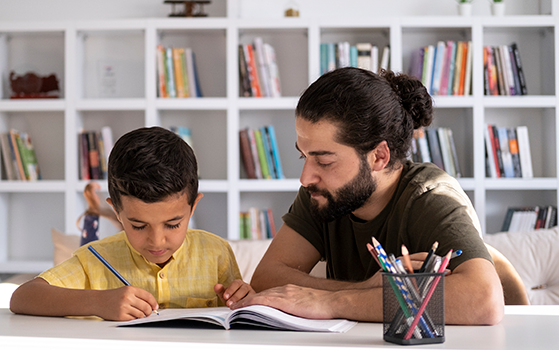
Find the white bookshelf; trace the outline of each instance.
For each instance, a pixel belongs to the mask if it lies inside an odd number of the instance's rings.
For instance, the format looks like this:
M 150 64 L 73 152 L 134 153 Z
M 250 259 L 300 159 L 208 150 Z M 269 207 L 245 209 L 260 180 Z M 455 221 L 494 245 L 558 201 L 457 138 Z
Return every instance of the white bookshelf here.
M 0 22 L 0 70 L 2 77 L 0 108 L 0 133 L 14 127 L 29 132 L 35 145 L 44 180 L 37 182 L 0 181 L 0 273 L 38 272 L 50 266 L 52 259 L 51 227 L 77 235 L 75 220 L 86 207 L 81 192 L 86 182 L 78 179 L 78 158 L 77 135 L 80 129 L 100 130 L 105 125 L 111 126 L 115 139 L 134 128 L 156 125 L 167 127 L 179 125 L 190 127 L 200 170 L 200 191 L 205 194 L 195 213 L 196 225 L 229 239 L 238 239 L 239 212 L 251 206 L 272 207 L 277 227 L 292 202 L 300 185 L 298 178 L 303 164 L 295 147 L 294 110 L 300 93 L 319 76 L 320 42 L 348 41 L 353 44 L 368 41 L 391 46 L 391 69 L 398 71 L 408 71 L 411 50 L 441 40 L 473 40 L 473 95 L 463 97 L 435 97 L 435 126 L 453 128 L 463 177 L 459 181 L 473 202 L 485 232 L 498 232 L 508 206 L 559 204 L 559 140 L 557 88 L 559 84 L 557 14 L 459 17 L 454 15 L 434 16 L 394 16 L 329 18 L 315 17 L 259 19 L 236 17 L 246 11 L 239 2 L 231 0 L 226 7 L 231 16 L 189 19 L 166 18 Z M 483 128 L 485 123 L 509 126 L 529 125 L 534 179 L 486 179 L 485 171 Z M 237 45 L 252 41 L 257 35 L 276 48 L 283 98 L 239 98 Z M 192 47 L 196 55 L 204 98 L 168 99 L 157 98 L 155 49 L 157 45 Z M 483 69 L 481 50 L 484 45 L 519 43 L 530 95 L 519 97 L 487 97 L 483 95 Z M 238 132 L 243 127 L 260 127 L 269 124 L 275 125 L 286 180 L 249 180 L 242 177 Z M 9 100 L 7 77 L 11 69 L 23 74 L 27 68 L 45 74 L 54 72 L 60 80 L 62 98 L 55 100 Z M 117 84 L 115 96 L 107 96 L 100 88 L 98 65 L 107 61 L 116 67 Z M 107 196 L 107 181 L 101 181 L 102 196 Z M 556 7 L 556 0 L 549 0 L 549 7 Z

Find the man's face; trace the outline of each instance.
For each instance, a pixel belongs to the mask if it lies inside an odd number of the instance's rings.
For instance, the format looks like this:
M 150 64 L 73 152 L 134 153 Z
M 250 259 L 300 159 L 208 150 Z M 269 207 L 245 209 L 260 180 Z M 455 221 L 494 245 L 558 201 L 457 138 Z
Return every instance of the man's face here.
M 296 121 L 297 139 L 297 147 L 305 161 L 300 180 L 303 186 L 307 188 L 311 195 L 311 212 L 321 220 L 327 222 L 348 214 L 362 207 L 376 189 L 376 182 L 372 176 L 370 167 L 365 157 L 360 157 L 356 151 L 351 147 L 343 145 L 335 141 L 335 135 L 338 129 L 336 125 L 329 122 L 321 122 L 313 124 L 298 117 Z
M 141 254 L 149 261 L 162 267 L 166 264 L 174 253 L 183 243 L 187 232 L 189 220 L 199 199 L 202 197 L 200 193 L 193 206 L 189 206 L 186 194 L 176 194 L 168 197 L 161 201 L 153 203 L 147 203 L 134 197 L 123 196 L 121 200 L 121 211 L 115 214 L 123 226 L 127 237 L 132 247 Z M 107 200 L 111 204 L 110 199 Z

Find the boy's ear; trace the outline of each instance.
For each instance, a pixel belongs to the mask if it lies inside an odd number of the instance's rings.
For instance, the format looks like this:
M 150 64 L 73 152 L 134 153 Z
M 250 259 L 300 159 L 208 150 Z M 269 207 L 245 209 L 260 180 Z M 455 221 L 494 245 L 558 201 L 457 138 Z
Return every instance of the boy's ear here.
M 198 193 L 197 197 L 195 199 L 193 204 L 191 208 L 191 212 L 190 215 L 192 216 L 193 213 L 199 201 L 203 196 L 203 193 Z
M 111 207 L 113 211 L 114 212 L 117 219 L 121 224 L 122 226 L 122 221 L 120 219 L 119 213 L 117 211 L 114 206 L 110 197 L 109 196 L 106 200 L 106 201 Z

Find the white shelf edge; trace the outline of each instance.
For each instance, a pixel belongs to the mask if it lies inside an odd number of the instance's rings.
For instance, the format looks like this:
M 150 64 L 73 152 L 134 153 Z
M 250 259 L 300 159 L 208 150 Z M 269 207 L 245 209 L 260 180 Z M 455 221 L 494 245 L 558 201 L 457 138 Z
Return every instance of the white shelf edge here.
M 160 110 L 227 110 L 228 106 L 228 99 L 224 97 L 220 98 L 221 97 L 205 97 L 203 98 L 157 98 L 155 104 L 156 108 Z
M 52 260 L 9 260 L 7 261 L 0 261 L 0 272 L 5 273 L 37 273 L 37 274 L 50 268 L 54 265 Z
M 507 108 L 553 108 L 557 106 L 557 100 L 556 96 L 532 96 L 529 95 L 525 96 L 483 96 L 483 103 L 484 107 Z
M 497 179 L 485 179 L 485 189 L 488 190 L 558 190 L 558 180 L 553 178 L 533 178 L 531 179 L 513 178 L 508 179 L 504 178 Z
M 263 97 L 261 98 L 248 97 L 244 98 L 238 98 L 238 105 L 239 109 L 249 110 L 250 109 L 266 109 L 289 110 L 293 110 L 296 108 L 299 98 L 300 97 L 285 97 L 273 98 Z
M 142 110 L 146 108 L 147 104 L 146 100 L 142 98 L 128 98 L 122 99 L 116 98 L 114 99 L 81 99 L 76 101 L 76 109 L 79 111 L 111 110 Z
M 229 182 L 226 180 L 199 180 L 199 192 L 218 193 L 226 193 L 229 189 Z
M 23 111 L 64 111 L 66 106 L 66 101 L 62 99 L 3 99 L 0 102 L 0 111 L 4 111 L 8 112 L 12 111 L 16 112 Z
M 457 180 L 461 186 L 464 191 L 471 191 L 475 190 L 475 179 L 471 178 L 457 178 Z
M 299 179 L 285 179 L 279 180 L 275 179 L 265 180 L 258 180 L 241 179 L 239 182 L 239 190 L 243 192 L 285 192 L 298 191 L 301 185 Z
M 50 180 L 28 181 L 10 181 L 2 180 L 0 183 L 0 193 L 31 193 L 35 192 L 46 193 L 52 192 L 53 193 L 64 193 L 66 189 L 66 185 L 65 181 L 61 180 Z
M 470 108 L 474 106 L 474 97 L 470 96 L 433 96 L 433 106 L 436 108 Z

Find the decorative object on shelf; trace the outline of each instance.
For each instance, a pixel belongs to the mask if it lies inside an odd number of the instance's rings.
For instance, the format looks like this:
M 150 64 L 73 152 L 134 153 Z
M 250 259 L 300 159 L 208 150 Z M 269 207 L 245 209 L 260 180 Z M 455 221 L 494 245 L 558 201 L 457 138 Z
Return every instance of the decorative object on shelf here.
M 504 0 L 490 0 L 491 2 L 491 12 L 493 16 L 504 16 L 505 10 L 505 4 Z
M 458 2 L 458 11 L 459 15 L 464 16 L 471 16 L 472 12 L 472 1 L 474 0 L 457 0 Z
M 172 11 L 169 17 L 206 17 L 209 15 L 204 12 L 204 5 L 212 2 L 208 0 L 197 1 L 171 0 L 165 0 L 164 3 L 167 4 L 172 4 Z M 183 4 L 184 8 L 182 12 L 177 8 L 176 4 Z
M 16 75 L 15 71 L 11 71 L 9 76 L 10 80 L 10 85 L 12 92 L 11 99 L 28 98 L 57 98 L 60 96 L 55 92 L 59 91 L 59 87 L 58 80 L 55 74 L 51 74 L 47 76 L 40 76 L 33 72 L 28 72 L 22 76 Z
M 294 1 L 290 1 L 286 4 L 285 9 L 284 16 L 287 17 L 299 17 L 299 5 Z

